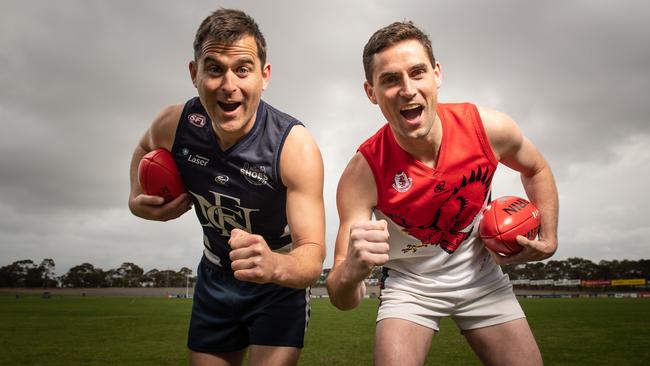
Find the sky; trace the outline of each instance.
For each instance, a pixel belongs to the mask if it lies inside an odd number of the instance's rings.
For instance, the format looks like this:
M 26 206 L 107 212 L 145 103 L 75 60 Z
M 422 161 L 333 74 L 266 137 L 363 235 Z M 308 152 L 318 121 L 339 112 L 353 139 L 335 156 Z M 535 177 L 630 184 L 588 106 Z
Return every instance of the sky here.
M 202 249 L 202 232 L 193 211 L 170 222 L 153 222 L 134 217 L 127 208 L 131 152 L 155 115 L 166 105 L 181 103 L 196 95 L 188 73 L 194 35 L 201 20 L 219 7 L 237 7 L 256 19 L 268 43 L 268 61 L 272 66 L 271 82 L 262 99 L 302 121 L 317 141 L 324 159 L 328 249 L 324 267 L 331 267 L 338 221 L 335 202 L 337 180 L 359 145 L 386 122 L 378 108 L 369 102 L 363 90 L 362 49 L 372 32 L 395 21 L 412 20 L 431 37 L 435 56 L 442 66 L 441 102 L 470 102 L 509 114 L 546 157 L 554 172 L 560 196 L 559 247 L 553 259 L 580 257 L 594 261 L 650 258 L 650 224 L 645 211 L 650 205 L 650 122 L 650 71 L 650 2 L 624 0 L 542 1 L 497 0 L 488 2 L 460 0 L 424 1 L 167 1 L 3 0 L 0 6 L 0 230 L 0 267 L 18 260 L 53 258 L 59 275 L 86 261 L 106 271 L 131 261 L 146 270 L 196 268 Z M 514 195 L 525 196 L 518 174 L 501 165 L 493 181 L 493 196 Z

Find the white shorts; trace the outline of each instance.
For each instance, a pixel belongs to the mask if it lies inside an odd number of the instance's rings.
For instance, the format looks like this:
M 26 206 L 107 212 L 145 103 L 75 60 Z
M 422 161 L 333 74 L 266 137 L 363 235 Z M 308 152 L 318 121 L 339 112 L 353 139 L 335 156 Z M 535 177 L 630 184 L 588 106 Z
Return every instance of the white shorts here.
M 486 286 L 469 287 L 456 290 L 447 290 L 425 295 L 411 291 L 403 286 L 391 286 L 392 281 L 386 281 L 380 295 L 380 304 L 377 317 L 377 322 L 387 318 L 397 318 L 407 320 L 434 330 L 439 331 L 440 318 L 445 317 L 450 317 L 462 331 L 499 324 L 526 317 L 515 296 L 507 276 L 503 275 L 499 280 L 493 282 Z M 399 276 L 399 272 L 389 270 L 390 276 Z

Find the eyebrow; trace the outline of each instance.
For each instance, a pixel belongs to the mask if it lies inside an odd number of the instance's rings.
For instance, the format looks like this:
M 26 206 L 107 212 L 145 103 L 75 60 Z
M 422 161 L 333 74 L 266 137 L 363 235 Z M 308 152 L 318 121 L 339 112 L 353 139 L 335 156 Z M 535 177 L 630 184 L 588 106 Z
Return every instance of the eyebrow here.
M 408 70 L 409 72 L 418 69 L 428 69 L 428 67 L 426 63 L 419 63 L 409 67 Z M 378 75 L 378 79 L 382 79 L 386 77 L 391 76 L 399 75 L 400 73 L 401 72 L 397 72 L 387 71 L 388 72 L 383 72 Z
M 428 67 L 426 63 L 418 63 L 420 64 L 413 65 L 413 66 L 409 68 L 409 71 L 416 69 L 428 69 Z
M 254 65 L 256 61 L 252 58 L 248 56 L 243 56 L 237 59 L 236 59 L 234 63 L 239 65 L 243 64 L 247 64 Z M 216 58 L 209 55 L 205 55 L 201 61 L 205 64 L 211 63 L 220 65 L 224 64 L 223 62 Z
M 380 80 L 385 78 L 391 76 L 399 75 L 401 73 L 397 72 L 383 72 L 378 75 L 378 79 Z

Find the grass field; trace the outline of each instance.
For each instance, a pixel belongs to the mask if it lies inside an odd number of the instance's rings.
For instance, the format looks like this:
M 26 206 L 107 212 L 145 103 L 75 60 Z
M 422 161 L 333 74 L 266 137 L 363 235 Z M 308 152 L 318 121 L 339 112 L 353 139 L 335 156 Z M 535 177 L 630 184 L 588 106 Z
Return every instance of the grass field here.
M 149 297 L 125 297 L 57 296 L 47 299 L 36 296 L 20 296 L 0 295 L 0 365 L 186 365 L 186 332 L 192 300 Z M 520 300 L 539 343 L 546 365 L 650 365 L 650 299 L 575 298 L 571 299 L 524 299 Z M 332 307 L 327 299 L 314 299 L 312 303 L 312 316 L 300 365 L 371 365 L 376 299 L 366 300 L 360 308 L 347 312 L 341 312 Z M 480 365 L 453 322 L 443 320 L 441 332 L 435 336 L 427 364 L 446 365 Z

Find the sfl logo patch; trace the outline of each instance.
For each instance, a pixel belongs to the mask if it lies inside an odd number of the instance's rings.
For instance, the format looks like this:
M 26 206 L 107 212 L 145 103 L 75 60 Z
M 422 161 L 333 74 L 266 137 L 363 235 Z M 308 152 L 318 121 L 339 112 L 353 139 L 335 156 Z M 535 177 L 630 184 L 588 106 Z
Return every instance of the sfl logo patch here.
M 190 123 L 195 126 L 201 128 L 206 125 L 206 117 L 200 114 L 190 114 L 187 118 Z

